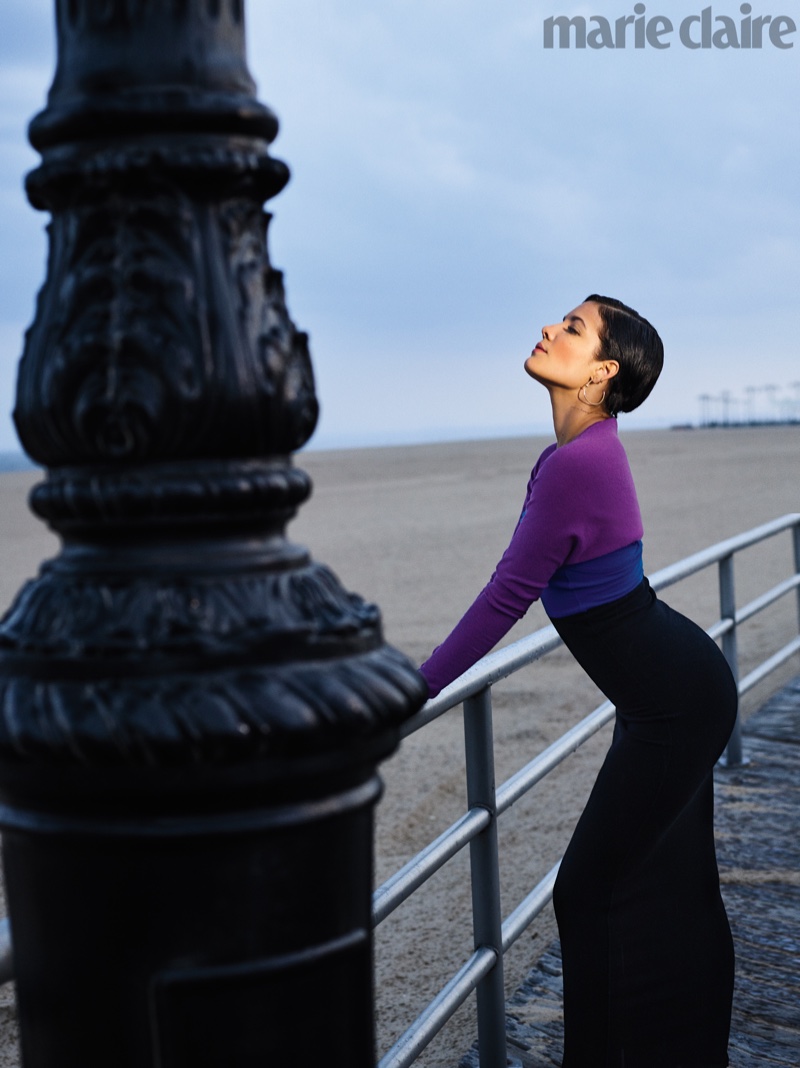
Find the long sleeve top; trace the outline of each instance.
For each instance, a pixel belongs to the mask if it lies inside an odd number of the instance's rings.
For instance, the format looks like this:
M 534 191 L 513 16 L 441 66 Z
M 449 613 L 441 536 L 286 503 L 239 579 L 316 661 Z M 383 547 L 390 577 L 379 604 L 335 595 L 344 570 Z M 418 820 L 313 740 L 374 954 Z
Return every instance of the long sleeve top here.
M 635 488 L 624 448 L 618 438 L 616 419 L 606 419 L 593 424 L 568 444 L 546 448 L 531 471 L 521 515 L 510 543 L 490 579 L 455 628 L 420 669 L 427 681 L 431 698 L 494 647 L 544 590 L 543 603 L 551 617 L 567 615 L 622 596 L 641 580 L 641 541 L 643 530 Z

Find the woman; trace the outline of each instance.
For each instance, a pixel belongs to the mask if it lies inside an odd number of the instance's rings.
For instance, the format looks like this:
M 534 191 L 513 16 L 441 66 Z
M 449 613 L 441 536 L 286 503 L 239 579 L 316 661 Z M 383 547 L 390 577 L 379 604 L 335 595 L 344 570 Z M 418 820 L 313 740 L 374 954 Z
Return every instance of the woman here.
M 627 458 L 617 435 L 616 414 L 634 410 L 651 392 L 663 364 L 663 346 L 653 326 L 622 302 L 593 294 L 558 323 L 546 327 L 524 367 L 550 394 L 556 438 L 533 467 L 521 516 L 509 546 L 490 581 L 456 627 L 421 668 L 433 697 L 490 649 L 538 597 L 569 650 L 618 710 L 612 744 L 561 865 L 553 896 L 564 962 L 565 1068 L 723 1068 L 726 1064 L 733 980 L 733 942 L 720 895 L 713 834 L 712 770 L 732 731 L 737 705 L 736 683 L 718 647 L 699 627 L 658 600 L 643 575 L 641 518 Z

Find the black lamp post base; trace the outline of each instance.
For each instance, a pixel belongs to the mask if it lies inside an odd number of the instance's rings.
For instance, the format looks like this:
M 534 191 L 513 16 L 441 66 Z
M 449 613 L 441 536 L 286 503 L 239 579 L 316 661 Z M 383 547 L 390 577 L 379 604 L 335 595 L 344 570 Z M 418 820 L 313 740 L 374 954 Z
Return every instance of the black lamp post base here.
M 265 1064 L 309 1066 L 323 1062 L 336 1068 L 374 1065 L 371 938 L 372 811 L 381 789 L 376 775 L 308 803 L 208 815 L 118 821 L 5 811 L 3 845 L 14 939 L 23 1064 L 30 1068 L 264 1068 Z

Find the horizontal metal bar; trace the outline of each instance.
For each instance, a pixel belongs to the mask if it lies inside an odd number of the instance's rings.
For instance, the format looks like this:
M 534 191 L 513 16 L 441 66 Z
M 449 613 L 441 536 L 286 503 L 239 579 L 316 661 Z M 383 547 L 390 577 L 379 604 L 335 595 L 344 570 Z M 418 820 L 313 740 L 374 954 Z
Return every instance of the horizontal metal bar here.
M 614 717 L 615 710 L 611 702 L 605 701 L 592 712 L 506 781 L 497 789 L 497 811 L 499 815 L 510 807 L 568 756 L 597 732 Z M 748 689 L 796 651 L 800 638 L 793 641 L 744 680 L 742 686 L 751 679 L 755 680 L 748 683 Z M 734 621 L 725 618 L 706 630 L 710 637 L 716 638 L 734 628 Z M 740 685 L 740 693 L 746 692 Z M 793 588 L 796 583 L 788 587 Z
M 502 926 L 502 947 L 504 954 L 510 947 L 522 934 L 552 898 L 553 889 L 561 862 L 560 860 L 523 900 L 504 922 Z
M 736 613 L 736 624 L 742 623 L 790 592 L 800 586 L 800 574 L 796 574 L 771 589 L 739 609 Z
M 0 985 L 4 984 L 12 980 L 14 976 L 13 949 L 11 940 L 10 923 L 8 918 L 5 918 L 0 921 Z
M 605 701 L 592 712 L 506 781 L 497 790 L 497 815 L 505 811 L 568 756 L 613 718 L 615 710 L 611 702 Z M 795 649 L 798 639 L 775 656 L 764 663 L 764 673 L 758 674 L 757 681 L 789 657 Z M 735 625 L 732 619 L 722 619 L 706 630 L 709 636 L 715 639 L 732 630 Z M 775 594 L 773 600 L 800 584 L 800 575 L 770 591 Z
M 473 954 L 417 1019 L 399 1039 L 379 1062 L 377 1068 L 408 1068 L 432 1039 L 496 963 L 497 955 L 490 947 L 482 947 Z
M 659 590 L 675 583 L 734 553 L 785 530 L 800 524 L 800 513 L 790 513 L 746 532 L 725 540 L 662 569 L 649 577 L 649 582 L 654 589 Z
M 511 777 L 499 787 L 496 794 L 498 815 L 505 811 L 548 773 L 614 717 L 615 710 L 611 702 L 605 701 L 592 712 Z
M 447 687 L 435 698 L 428 701 L 422 710 L 405 722 L 401 728 L 401 737 L 405 737 L 418 730 L 456 705 L 517 670 L 539 659 L 562 644 L 561 640 L 553 626 L 549 625 L 523 638 L 484 657 Z
M 742 679 L 739 684 L 739 694 L 743 695 L 766 677 L 771 672 L 800 650 L 800 636 L 798 636 Z
M 373 893 L 373 926 L 377 926 L 421 885 L 453 856 L 488 826 L 491 816 L 487 809 L 475 806 L 414 857 Z
M 718 621 L 706 630 L 707 634 L 714 640 L 730 632 L 735 626 L 734 620 L 727 618 Z
M 401 737 L 408 736 L 481 690 L 540 658 L 560 645 L 561 640 L 552 626 L 547 626 L 501 649 L 487 655 L 425 705 L 416 715 L 407 720 L 401 728 Z M 676 583 L 734 553 L 800 524 L 800 513 L 789 513 L 756 528 L 718 543 L 671 565 L 649 576 L 650 585 L 657 591 Z M 718 637 L 727 631 L 730 624 L 726 624 L 726 629 L 713 636 Z

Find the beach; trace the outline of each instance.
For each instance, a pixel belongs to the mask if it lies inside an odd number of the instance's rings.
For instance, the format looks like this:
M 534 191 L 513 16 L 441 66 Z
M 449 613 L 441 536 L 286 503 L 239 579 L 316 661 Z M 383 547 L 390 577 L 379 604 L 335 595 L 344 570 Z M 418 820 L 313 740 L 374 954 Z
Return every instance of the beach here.
M 381 606 L 386 639 L 420 663 L 446 635 L 488 579 L 515 526 L 532 464 L 551 439 L 540 437 L 300 453 L 295 462 L 313 477 L 314 493 L 288 528 L 289 539 L 307 545 L 316 559 L 332 567 L 346 587 Z M 626 432 L 621 422 L 621 436 L 629 455 L 643 515 L 645 571 L 650 573 L 725 538 L 800 509 L 800 426 Z M 472 951 L 469 874 L 463 853 L 377 929 L 376 960 L 379 1051 L 384 1052 Z M 386 788 L 376 816 L 376 886 L 464 812 L 463 731 L 460 710 L 454 710 L 407 740 L 381 768 Z M 568 840 L 610 736 L 607 728 L 503 816 L 500 825 L 503 909 L 506 916 L 558 859 Z M 602 697 L 562 649 L 494 687 L 496 779 L 501 782 L 601 702 Z M 26 495 L 39 473 L 31 471 L 0 474 L 0 528 L 5 564 L 0 579 L 0 605 L 7 607 L 25 579 L 57 551 L 57 540 L 26 509 Z M 739 647 L 742 676 L 797 632 L 797 599 L 791 595 L 740 628 Z M 736 558 L 737 603 L 741 605 L 788 576 L 792 565 L 791 539 L 785 534 Z M 716 568 L 664 591 L 663 598 L 707 628 L 719 616 Z M 453 1068 L 474 1039 L 474 1003 L 472 999 L 417 1062 L 427 1068 Z M 505 979 L 512 990 L 556 932 L 550 907 L 508 954 Z M 0 992 L 0 1068 L 18 1064 L 10 986 Z M 743 699 L 744 716 L 799 670 L 796 656 Z M 505 640 L 512 641 L 547 624 L 541 606 L 536 604 Z

